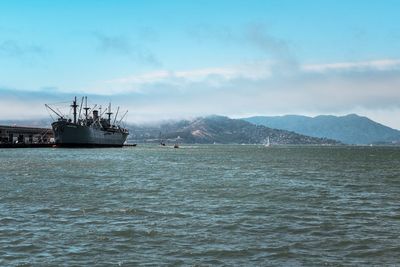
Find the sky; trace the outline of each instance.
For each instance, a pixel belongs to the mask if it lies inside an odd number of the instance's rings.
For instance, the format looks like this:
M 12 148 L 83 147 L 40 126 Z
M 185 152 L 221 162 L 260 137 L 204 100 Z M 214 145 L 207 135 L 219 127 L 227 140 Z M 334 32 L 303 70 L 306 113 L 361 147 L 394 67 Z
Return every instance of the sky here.
M 90 104 L 111 102 L 122 109 L 128 109 L 128 122 L 147 122 L 218 114 L 237 118 L 258 115 L 276 115 L 295 114 L 313 116 L 324 114 L 342 115 L 353 113 L 368 117 L 394 128 L 400 128 L 400 1 L 396 0 L 207 0 L 162 0 L 130 1 L 118 0 L 16 1 L 0 1 L 0 119 L 29 119 L 49 116 L 44 105 L 71 101 L 73 97 L 88 96 Z

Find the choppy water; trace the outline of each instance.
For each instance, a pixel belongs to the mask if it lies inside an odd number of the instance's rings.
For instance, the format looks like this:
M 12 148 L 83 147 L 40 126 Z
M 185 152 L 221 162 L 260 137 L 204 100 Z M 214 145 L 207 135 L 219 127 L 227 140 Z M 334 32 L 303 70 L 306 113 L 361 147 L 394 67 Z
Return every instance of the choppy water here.
M 215 145 L 211 146 L 190 146 L 174 149 L 151 146 L 117 149 L 0 149 L 0 266 L 24 265 L 42 266 L 73 265 L 77 266 L 198 265 L 253 266 L 400 265 L 400 148 L 354 147 L 290 147 L 230 146 Z

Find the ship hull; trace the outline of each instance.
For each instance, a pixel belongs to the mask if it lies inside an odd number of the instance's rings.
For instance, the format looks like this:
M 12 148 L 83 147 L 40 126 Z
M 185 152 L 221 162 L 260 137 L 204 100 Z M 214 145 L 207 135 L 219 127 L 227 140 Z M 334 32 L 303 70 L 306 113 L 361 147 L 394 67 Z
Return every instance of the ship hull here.
M 57 121 L 52 124 L 55 140 L 56 146 L 69 147 L 122 147 L 127 138 L 128 134 L 127 132 L 115 131 L 109 131 L 98 128 L 91 127 L 74 124 L 69 122 L 61 121 Z

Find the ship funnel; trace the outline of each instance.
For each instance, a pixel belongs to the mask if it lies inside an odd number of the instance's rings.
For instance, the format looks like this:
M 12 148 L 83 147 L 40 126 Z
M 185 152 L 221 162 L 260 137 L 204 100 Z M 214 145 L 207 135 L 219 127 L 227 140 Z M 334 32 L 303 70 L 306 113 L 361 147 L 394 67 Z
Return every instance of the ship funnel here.
M 93 119 L 96 120 L 98 119 L 98 110 L 93 110 Z

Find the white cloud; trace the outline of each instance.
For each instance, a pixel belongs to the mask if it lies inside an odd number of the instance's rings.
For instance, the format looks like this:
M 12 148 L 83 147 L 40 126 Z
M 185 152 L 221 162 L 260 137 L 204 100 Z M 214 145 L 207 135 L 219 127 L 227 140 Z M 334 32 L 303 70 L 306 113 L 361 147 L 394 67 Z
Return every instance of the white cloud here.
M 90 92 L 103 94 L 126 93 L 133 92 L 142 93 L 146 93 L 146 88 L 151 85 L 158 84 L 166 84 L 170 86 L 174 86 L 176 89 L 180 89 L 184 87 L 190 87 L 190 84 L 195 83 L 202 83 L 206 86 L 218 87 L 223 86 L 226 82 L 238 79 L 258 80 L 265 79 L 271 76 L 271 62 L 256 62 L 241 65 L 222 67 L 215 67 L 189 70 L 173 71 L 161 70 L 134 75 L 103 81 L 96 85 Z
M 304 64 L 287 72 L 283 69 L 281 73 L 276 72 L 276 66 L 280 64 L 269 61 L 263 61 L 248 63 L 239 65 L 175 71 L 161 70 L 126 76 L 99 82 L 86 91 L 87 92 L 108 95 L 126 93 L 146 93 L 149 89 L 157 85 L 161 87 L 167 87 L 170 89 L 183 90 L 181 89 L 189 90 L 194 83 L 201 83 L 205 87 L 210 87 L 217 88 L 226 86 L 226 84 L 239 80 L 248 80 L 249 82 L 260 81 L 265 81 L 269 79 L 284 79 L 296 77 L 299 78 L 312 74 L 317 75 L 327 75 L 339 72 L 344 73 L 359 72 L 357 73 L 370 72 L 382 72 L 394 70 L 400 70 L 400 60 L 394 59 L 385 59 L 380 60 L 353 62 L 345 62 L 318 64 Z M 154 92 L 151 89 L 150 93 Z
M 346 71 L 353 70 L 358 71 L 373 70 L 386 71 L 384 70 L 400 69 L 400 60 L 394 59 L 384 59 L 382 60 L 363 61 L 357 62 L 341 62 L 337 63 L 319 64 L 314 64 L 304 65 L 300 68 L 304 71 L 311 72 L 318 72 L 339 71 Z

